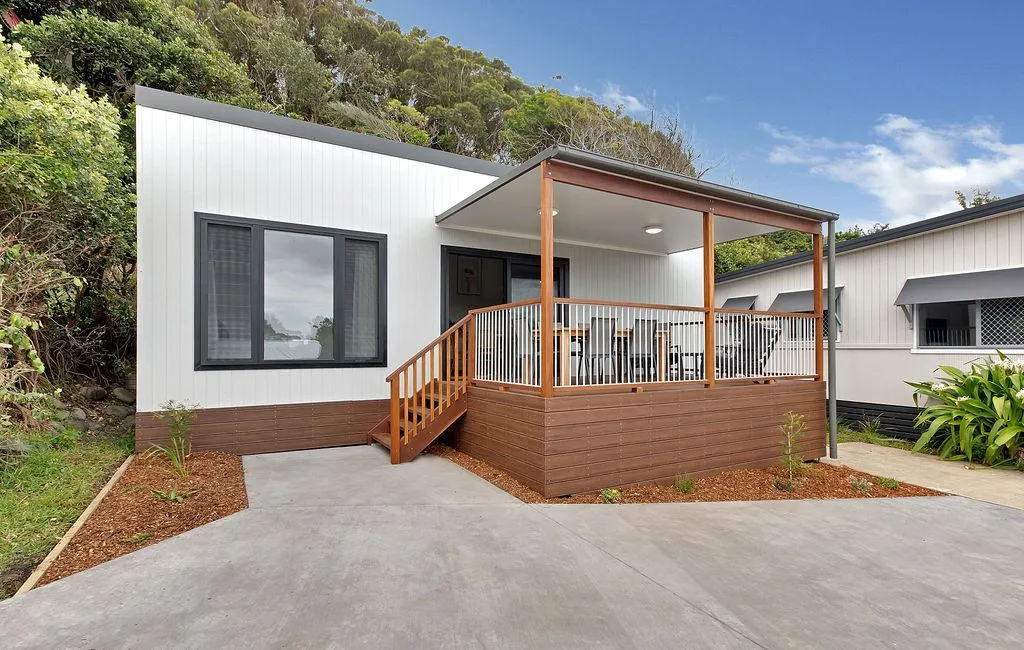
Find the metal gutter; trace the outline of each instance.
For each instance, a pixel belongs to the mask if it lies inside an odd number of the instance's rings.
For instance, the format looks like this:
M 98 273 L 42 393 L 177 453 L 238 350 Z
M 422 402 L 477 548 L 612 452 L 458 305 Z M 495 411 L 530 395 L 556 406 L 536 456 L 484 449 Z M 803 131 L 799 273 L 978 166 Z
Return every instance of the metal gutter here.
M 503 176 L 510 170 L 509 166 L 494 162 L 460 155 L 295 119 L 141 86 L 135 86 L 135 105 L 245 127 L 410 160 L 492 176 Z

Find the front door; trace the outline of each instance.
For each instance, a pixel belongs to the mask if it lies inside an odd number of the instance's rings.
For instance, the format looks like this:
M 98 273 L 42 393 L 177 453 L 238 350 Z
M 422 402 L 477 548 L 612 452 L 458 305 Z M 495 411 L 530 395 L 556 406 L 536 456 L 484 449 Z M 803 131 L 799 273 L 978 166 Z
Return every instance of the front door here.
M 443 246 L 442 251 L 442 332 L 467 314 L 470 310 L 504 303 L 540 298 L 540 256 L 476 249 L 469 249 Z M 568 296 L 568 259 L 555 258 L 555 296 L 564 297 Z

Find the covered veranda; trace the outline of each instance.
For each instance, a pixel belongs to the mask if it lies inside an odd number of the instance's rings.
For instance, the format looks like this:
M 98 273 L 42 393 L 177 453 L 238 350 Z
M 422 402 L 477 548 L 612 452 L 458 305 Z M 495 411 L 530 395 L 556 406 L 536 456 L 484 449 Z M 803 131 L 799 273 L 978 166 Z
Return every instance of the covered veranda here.
M 538 241 L 541 272 L 539 298 L 477 309 L 423 351 L 423 359 L 392 374 L 393 417 L 406 425 L 398 434 L 400 444 L 433 416 L 436 389 L 442 405 L 463 399 L 466 417 L 454 428 L 456 445 L 511 473 L 546 495 L 671 477 L 680 471 L 694 474 L 778 461 L 778 426 L 788 409 L 805 414 L 808 430 L 803 454 L 820 458 L 825 451 L 827 362 L 823 319 L 830 296 L 824 290 L 824 223 L 832 237 L 836 214 L 574 149 L 554 146 L 435 217 L 439 227 Z M 715 305 L 715 244 L 780 230 L 808 233 L 813 241 L 813 312 L 760 311 Z M 664 256 L 700 249 L 702 253 L 702 293 L 689 304 L 635 302 L 599 295 L 556 297 L 554 272 L 556 242 L 645 256 Z M 417 425 L 417 412 L 429 417 Z

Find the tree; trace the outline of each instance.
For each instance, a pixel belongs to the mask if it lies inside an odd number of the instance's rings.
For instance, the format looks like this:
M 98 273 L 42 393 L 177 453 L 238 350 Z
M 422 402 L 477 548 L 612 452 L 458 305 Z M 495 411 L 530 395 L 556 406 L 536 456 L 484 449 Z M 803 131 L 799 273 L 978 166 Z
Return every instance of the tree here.
M 779 231 L 743 239 L 717 244 L 715 248 L 715 270 L 718 275 L 812 250 L 812 240 L 809 234 L 793 231 Z M 840 242 L 883 231 L 889 228 L 887 224 L 877 223 L 865 230 L 860 225 L 836 233 L 836 240 Z
M 980 187 L 971 187 L 972 197 L 970 202 L 961 190 L 954 190 L 954 194 L 962 209 L 977 207 L 999 200 L 1000 197 L 993 195 L 990 189 L 982 191 Z
M 28 62 L 28 53 L 18 44 L 9 45 L 0 38 L 0 135 L 0 173 L 5 188 L 0 194 L 0 238 L 8 250 L 20 250 L 19 260 L 46 258 L 49 266 L 79 280 L 77 292 L 37 295 L 34 300 L 47 307 L 32 318 L 41 321 L 47 338 L 38 349 L 48 367 L 62 377 L 85 368 L 106 368 L 113 362 L 110 350 L 126 356 L 134 347 L 133 282 L 131 275 L 135 259 L 133 205 L 134 198 L 124 180 L 129 165 L 119 138 L 120 120 L 116 108 L 105 99 L 92 100 L 82 87 L 71 89 L 42 75 L 38 67 Z

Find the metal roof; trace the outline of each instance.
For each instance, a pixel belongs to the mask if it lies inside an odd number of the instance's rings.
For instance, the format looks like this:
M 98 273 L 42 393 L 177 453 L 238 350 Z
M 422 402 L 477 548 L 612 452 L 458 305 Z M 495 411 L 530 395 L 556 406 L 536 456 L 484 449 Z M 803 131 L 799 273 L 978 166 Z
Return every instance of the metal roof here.
M 135 86 L 135 101 L 136 105 L 320 142 L 492 176 L 502 176 L 512 168 L 499 163 L 460 155 L 424 147 L 267 113 L 141 86 Z
M 665 186 L 704 196 L 760 208 L 816 221 L 823 222 L 838 219 L 838 214 L 741 190 L 619 159 L 562 145 L 555 145 L 541 152 L 529 160 L 515 168 L 436 217 L 436 222 L 441 223 L 449 217 L 537 167 L 543 160 L 556 160 Z
M 837 243 L 836 248 L 836 255 L 867 247 L 879 245 L 967 223 L 1024 208 L 1024 194 L 988 203 L 984 205 L 954 212 L 895 228 Z M 718 275 L 715 282 L 725 282 L 784 268 L 811 261 L 811 253 L 805 252 Z
M 897 307 L 918 304 L 976 300 L 1024 296 L 1024 267 L 1009 268 L 912 278 L 906 280 L 894 303 Z
M 749 296 L 733 297 L 726 299 L 720 308 L 724 309 L 752 310 L 756 301 L 757 295 Z
M 767 311 L 788 312 L 814 312 L 814 296 L 813 289 L 779 293 Z M 822 301 L 826 309 L 828 304 L 828 288 L 822 289 Z M 835 291 L 837 305 L 843 290 L 843 286 L 836 286 Z

